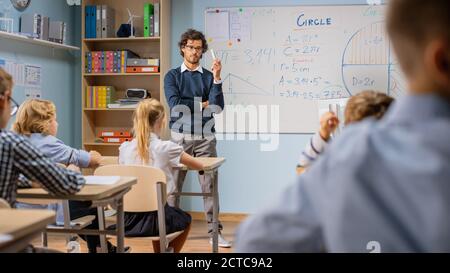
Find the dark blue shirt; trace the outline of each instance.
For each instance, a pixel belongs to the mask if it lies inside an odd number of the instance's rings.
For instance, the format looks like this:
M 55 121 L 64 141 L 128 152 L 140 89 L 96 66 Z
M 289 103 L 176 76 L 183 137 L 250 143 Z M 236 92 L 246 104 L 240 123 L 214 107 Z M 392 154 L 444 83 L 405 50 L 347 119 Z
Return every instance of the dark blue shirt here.
M 219 114 L 224 109 L 224 97 L 222 91 L 222 84 L 215 84 L 213 74 L 209 71 L 203 68 L 192 71 L 186 70 L 182 71 L 181 67 L 169 71 L 165 76 L 164 85 L 166 98 L 171 111 L 170 118 L 170 127 L 172 130 L 180 133 L 201 135 L 204 129 L 206 134 L 210 127 L 211 134 L 215 132 L 214 125 L 214 118 L 213 113 Z M 185 110 L 189 109 L 191 114 L 188 115 L 180 110 L 179 105 L 187 106 Z M 201 102 L 209 101 L 209 107 L 202 111 L 201 106 Z

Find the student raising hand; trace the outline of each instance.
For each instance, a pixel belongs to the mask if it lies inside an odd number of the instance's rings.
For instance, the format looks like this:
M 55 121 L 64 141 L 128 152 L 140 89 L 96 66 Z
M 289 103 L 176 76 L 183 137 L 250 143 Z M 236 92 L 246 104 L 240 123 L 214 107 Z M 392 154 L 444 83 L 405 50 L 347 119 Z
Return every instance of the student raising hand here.
M 320 130 L 319 132 L 321 137 L 326 141 L 328 141 L 331 135 L 336 129 L 338 126 L 340 121 L 339 120 L 335 114 L 331 112 L 326 112 L 328 113 L 323 114 L 320 119 Z

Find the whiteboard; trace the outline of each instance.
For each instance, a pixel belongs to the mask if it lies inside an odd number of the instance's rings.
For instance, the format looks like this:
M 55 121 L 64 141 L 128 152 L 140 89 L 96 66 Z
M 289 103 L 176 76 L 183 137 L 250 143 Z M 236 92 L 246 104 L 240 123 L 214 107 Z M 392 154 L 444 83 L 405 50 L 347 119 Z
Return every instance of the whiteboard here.
M 216 132 L 235 133 L 311 133 L 317 130 L 319 101 L 347 98 L 368 89 L 384 92 L 396 97 L 401 96 L 405 90 L 405 81 L 393 53 L 385 28 L 386 6 L 352 5 L 342 6 L 305 6 L 206 8 L 205 13 L 205 32 L 209 47 L 213 49 L 223 65 L 222 73 L 223 87 L 226 105 L 224 112 L 216 117 Z M 251 121 L 244 125 L 235 123 L 242 122 L 247 117 L 235 115 L 246 111 L 252 115 Z M 204 58 L 206 67 L 210 67 L 212 62 L 211 54 L 206 54 Z M 269 119 L 269 125 L 261 124 L 265 122 Z

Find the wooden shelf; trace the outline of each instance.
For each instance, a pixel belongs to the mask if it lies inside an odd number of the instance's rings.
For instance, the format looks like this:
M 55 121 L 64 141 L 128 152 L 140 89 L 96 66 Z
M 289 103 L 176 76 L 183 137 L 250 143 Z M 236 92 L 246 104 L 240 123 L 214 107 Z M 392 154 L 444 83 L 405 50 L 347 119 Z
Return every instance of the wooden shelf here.
M 125 97 L 125 90 L 132 88 L 142 88 L 151 92 L 152 97 L 161 101 L 168 114 L 170 110 L 166 101 L 164 90 L 164 76 L 171 68 L 171 50 L 174 45 L 171 42 L 171 12 L 172 0 L 129 0 L 125 1 L 111 0 L 83 0 L 81 7 L 81 29 L 82 33 L 81 42 L 81 88 L 82 102 L 86 102 L 86 89 L 91 86 L 114 86 L 116 91 L 115 98 Z M 98 108 L 88 107 L 83 103 L 81 107 L 82 143 L 84 149 L 97 151 L 104 156 L 118 156 L 120 143 L 103 143 L 98 139 L 99 133 L 106 130 L 121 131 L 125 130 L 130 131 L 133 126 L 132 115 L 136 108 Z M 86 73 L 86 53 L 96 51 L 120 51 L 129 50 L 144 58 L 155 58 L 160 60 L 160 68 L 158 73 Z M 127 7 L 137 16 L 141 16 L 134 21 L 137 38 L 121 38 L 117 37 L 105 38 L 85 38 L 86 20 L 85 13 L 87 5 L 107 5 L 114 9 L 115 29 L 119 28 L 121 24 L 129 19 Z M 160 3 L 159 37 L 142 37 L 144 32 L 144 4 L 149 3 L 156 3 Z M 163 135 L 169 136 L 168 128 Z
M 120 143 L 105 143 L 89 142 L 85 142 L 84 145 L 87 146 L 119 146 L 122 144 Z
M 161 73 L 89 73 L 83 73 L 83 76 L 87 77 L 106 76 L 160 76 Z
M 76 51 L 80 50 L 80 48 L 78 47 L 67 45 L 57 43 L 33 38 L 28 38 L 28 37 L 16 34 L 0 31 L 0 37 L 2 38 L 19 41 L 21 42 L 39 45 L 56 49 L 58 49 Z
M 131 112 L 135 110 L 135 108 L 106 108 L 108 109 L 100 108 L 85 108 L 84 111 L 131 111 Z
M 152 42 L 158 42 L 160 41 L 160 37 L 136 37 L 134 38 L 95 38 L 83 39 L 84 42 L 89 43 L 96 43 L 123 42 L 141 42 L 145 41 Z

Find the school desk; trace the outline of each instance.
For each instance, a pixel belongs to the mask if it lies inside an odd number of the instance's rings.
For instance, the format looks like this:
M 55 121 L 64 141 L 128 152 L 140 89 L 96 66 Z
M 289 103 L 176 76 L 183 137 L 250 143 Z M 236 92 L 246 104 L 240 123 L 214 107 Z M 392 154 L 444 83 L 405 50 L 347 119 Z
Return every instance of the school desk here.
M 213 242 L 212 251 L 217 254 L 218 250 L 218 241 L 219 205 L 218 179 L 214 179 L 214 176 L 219 167 L 226 161 L 225 158 L 200 157 L 196 158 L 196 159 L 203 163 L 204 168 L 202 171 L 206 175 L 212 176 L 213 185 L 212 186 L 212 193 L 203 193 L 181 192 L 174 194 L 177 196 L 190 196 L 213 197 Z M 181 170 L 190 171 L 186 166 L 179 167 Z
M 47 225 L 55 221 L 55 212 L 48 210 L 28 210 L 6 209 L 0 209 L 0 253 L 9 253 L 18 252 L 26 248 L 33 239 L 45 231 Z
M 61 200 L 86 201 L 92 201 L 92 207 L 97 207 L 99 212 L 99 230 L 77 229 L 70 228 L 69 218 L 65 212 L 65 225 L 63 229 L 47 227 L 47 232 L 52 233 L 77 234 L 84 235 L 99 235 L 103 238 L 107 235 L 113 235 L 117 237 L 117 251 L 121 254 L 124 250 L 124 220 L 123 197 L 138 180 L 134 177 L 121 177 L 117 183 L 110 185 L 85 185 L 77 194 L 65 196 L 52 195 L 42 189 L 37 188 L 27 189 L 22 189 L 18 190 L 17 198 L 24 199 L 48 199 L 52 200 L 56 199 Z M 103 208 L 108 205 L 110 205 L 117 210 L 117 221 L 116 230 L 105 230 L 104 225 L 104 212 Z M 105 240 L 102 240 L 102 250 L 106 251 Z

